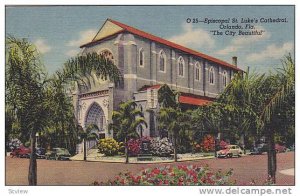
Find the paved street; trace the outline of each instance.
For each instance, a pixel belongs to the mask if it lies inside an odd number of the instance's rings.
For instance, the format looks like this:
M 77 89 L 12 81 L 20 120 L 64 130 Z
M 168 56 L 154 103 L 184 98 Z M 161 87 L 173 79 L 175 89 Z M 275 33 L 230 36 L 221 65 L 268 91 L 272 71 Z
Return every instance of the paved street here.
M 214 170 L 222 169 L 224 172 L 232 168 L 234 173 L 233 178 L 237 180 L 237 185 L 249 185 L 252 179 L 259 185 L 262 185 L 267 176 L 267 155 L 256 155 L 254 156 L 247 156 L 239 158 L 223 159 L 211 159 L 185 162 L 160 164 L 134 164 L 112 163 L 93 162 L 71 161 L 38 160 L 38 185 L 88 185 L 94 181 L 105 181 L 112 178 L 120 172 L 129 171 L 135 173 L 144 168 L 170 164 L 183 165 L 195 164 L 203 166 L 207 164 Z M 14 158 L 6 157 L 6 185 L 27 185 L 27 178 L 29 162 L 29 159 Z M 295 167 L 294 162 L 294 152 L 289 152 L 287 153 L 279 153 L 277 157 L 278 162 L 277 183 L 279 185 L 294 185 L 294 177 L 291 172 L 279 172 L 285 170 L 292 171 L 291 169 Z

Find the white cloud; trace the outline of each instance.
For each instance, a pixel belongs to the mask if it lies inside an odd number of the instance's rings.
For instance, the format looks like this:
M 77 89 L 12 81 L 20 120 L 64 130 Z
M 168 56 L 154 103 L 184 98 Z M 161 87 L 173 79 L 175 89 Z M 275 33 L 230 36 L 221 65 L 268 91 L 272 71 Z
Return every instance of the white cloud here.
M 74 57 L 75 56 L 79 53 L 79 49 L 70 49 L 72 50 L 68 50 L 65 54 L 70 57 Z
M 278 59 L 283 57 L 286 53 L 291 52 L 294 48 L 294 44 L 291 42 L 285 42 L 287 43 L 283 43 L 280 47 L 280 45 L 272 44 L 268 46 L 262 51 L 255 53 L 249 54 L 246 58 L 247 61 L 250 62 L 255 62 L 262 61 L 268 59 Z
M 84 31 L 79 32 L 79 36 L 75 39 L 71 40 L 67 43 L 67 46 L 75 47 L 79 47 L 81 45 L 89 42 L 93 39 L 97 32 L 97 30 L 93 29 L 89 29 Z
M 248 45 L 250 45 L 256 42 L 261 42 L 259 41 L 265 40 L 271 37 L 271 34 L 265 30 L 262 26 L 256 26 L 256 30 L 261 31 L 259 30 L 264 30 L 264 33 L 261 35 L 245 35 L 239 36 L 231 40 L 231 41 L 230 45 L 216 52 L 217 55 L 227 55 L 231 53 L 235 52 L 243 48 Z
M 93 29 L 87 29 L 87 30 L 79 32 L 76 39 L 71 40 L 67 42 L 66 46 L 70 47 L 70 49 L 65 52 L 66 55 L 70 57 L 76 56 L 80 51 L 80 46 L 89 42 L 93 39 L 97 32 L 97 30 Z
M 38 51 L 42 54 L 44 54 L 50 51 L 51 51 L 52 48 L 46 43 L 46 40 L 40 38 L 40 39 L 35 40 L 34 43 Z
M 185 24 L 181 27 L 183 28 L 183 32 L 181 34 L 170 37 L 169 40 L 176 43 L 186 46 L 194 48 L 198 48 L 204 46 L 210 48 L 214 47 L 215 43 L 215 41 L 210 34 L 206 31 L 200 28 L 193 28 L 192 24 Z

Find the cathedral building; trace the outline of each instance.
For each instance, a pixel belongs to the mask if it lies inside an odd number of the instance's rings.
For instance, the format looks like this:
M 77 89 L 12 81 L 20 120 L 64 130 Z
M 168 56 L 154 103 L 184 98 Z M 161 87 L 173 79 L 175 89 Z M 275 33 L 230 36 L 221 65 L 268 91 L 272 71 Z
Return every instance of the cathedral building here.
M 159 107 L 157 97 L 157 92 L 161 85 L 166 84 L 171 88 L 181 93 L 178 99 L 181 104 L 198 106 L 206 104 L 212 101 L 217 95 L 221 93 L 230 82 L 235 72 L 243 71 L 237 67 L 237 58 L 234 56 L 232 64 L 185 47 L 153 35 L 114 20 L 107 19 L 92 41 L 81 46 L 83 54 L 94 52 L 105 55 L 105 57 L 110 59 L 119 69 L 124 79 L 124 84 L 120 86 L 116 87 L 111 83 L 107 81 L 100 81 L 89 88 L 83 86 L 78 88 L 73 95 L 73 99 L 77 120 L 84 128 L 89 124 L 96 124 L 100 129 L 99 137 L 112 137 L 112 133 L 107 130 L 108 124 L 111 120 L 112 116 L 112 111 L 118 109 L 118 104 L 122 101 L 133 100 L 137 103 L 138 107 L 144 114 L 148 127 L 140 127 L 138 133 L 142 136 L 149 136 L 154 137 L 159 135 L 156 125 L 156 113 Z

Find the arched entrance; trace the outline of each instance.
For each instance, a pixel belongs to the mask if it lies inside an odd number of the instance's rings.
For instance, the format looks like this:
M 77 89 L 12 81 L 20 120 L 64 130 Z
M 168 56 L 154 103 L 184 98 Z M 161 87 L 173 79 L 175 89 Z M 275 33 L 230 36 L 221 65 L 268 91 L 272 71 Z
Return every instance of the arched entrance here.
M 85 127 L 86 127 L 92 124 L 97 125 L 98 129 L 99 127 L 99 131 L 98 133 L 95 129 L 95 132 L 99 138 L 101 138 L 105 137 L 106 120 L 105 117 L 103 110 L 100 105 L 94 102 L 90 107 L 90 108 L 87 113 L 85 120 Z

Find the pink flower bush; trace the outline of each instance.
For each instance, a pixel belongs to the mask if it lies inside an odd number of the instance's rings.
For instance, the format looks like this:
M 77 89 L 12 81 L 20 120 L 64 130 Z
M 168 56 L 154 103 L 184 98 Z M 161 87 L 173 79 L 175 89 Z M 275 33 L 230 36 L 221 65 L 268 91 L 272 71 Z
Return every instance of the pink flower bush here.
M 226 146 L 230 144 L 228 143 L 223 140 L 221 141 L 220 141 L 219 145 L 221 149 L 225 149 Z
M 127 142 L 128 152 L 130 156 L 136 156 L 140 153 L 141 149 L 140 147 L 141 143 L 142 142 L 138 139 L 131 139 Z
M 105 182 L 97 183 L 99 182 L 94 182 L 93 185 L 160 185 L 174 185 L 179 186 L 183 185 L 187 186 L 194 185 L 234 185 L 236 182 L 231 180 L 232 170 L 225 173 L 223 173 L 220 171 L 214 173 L 207 167 L 202 167 L 193 165 L 185 166 L 186 165 L 172 166 L 165 166 L 145 169 L 141 171 L 136 175 L 134 175 L 129 172 L 125 173 L 121 173 L 112 180 Z
M 131 139 L 127 142 L 129 155 L 132 156 L 136 156 L 141 153 L 141 143 L 143 142 L 147 142 L 151 143 L 149 142 L 153 139 L 149 137 L 141 137 L 143 138 L 135 139 Z

